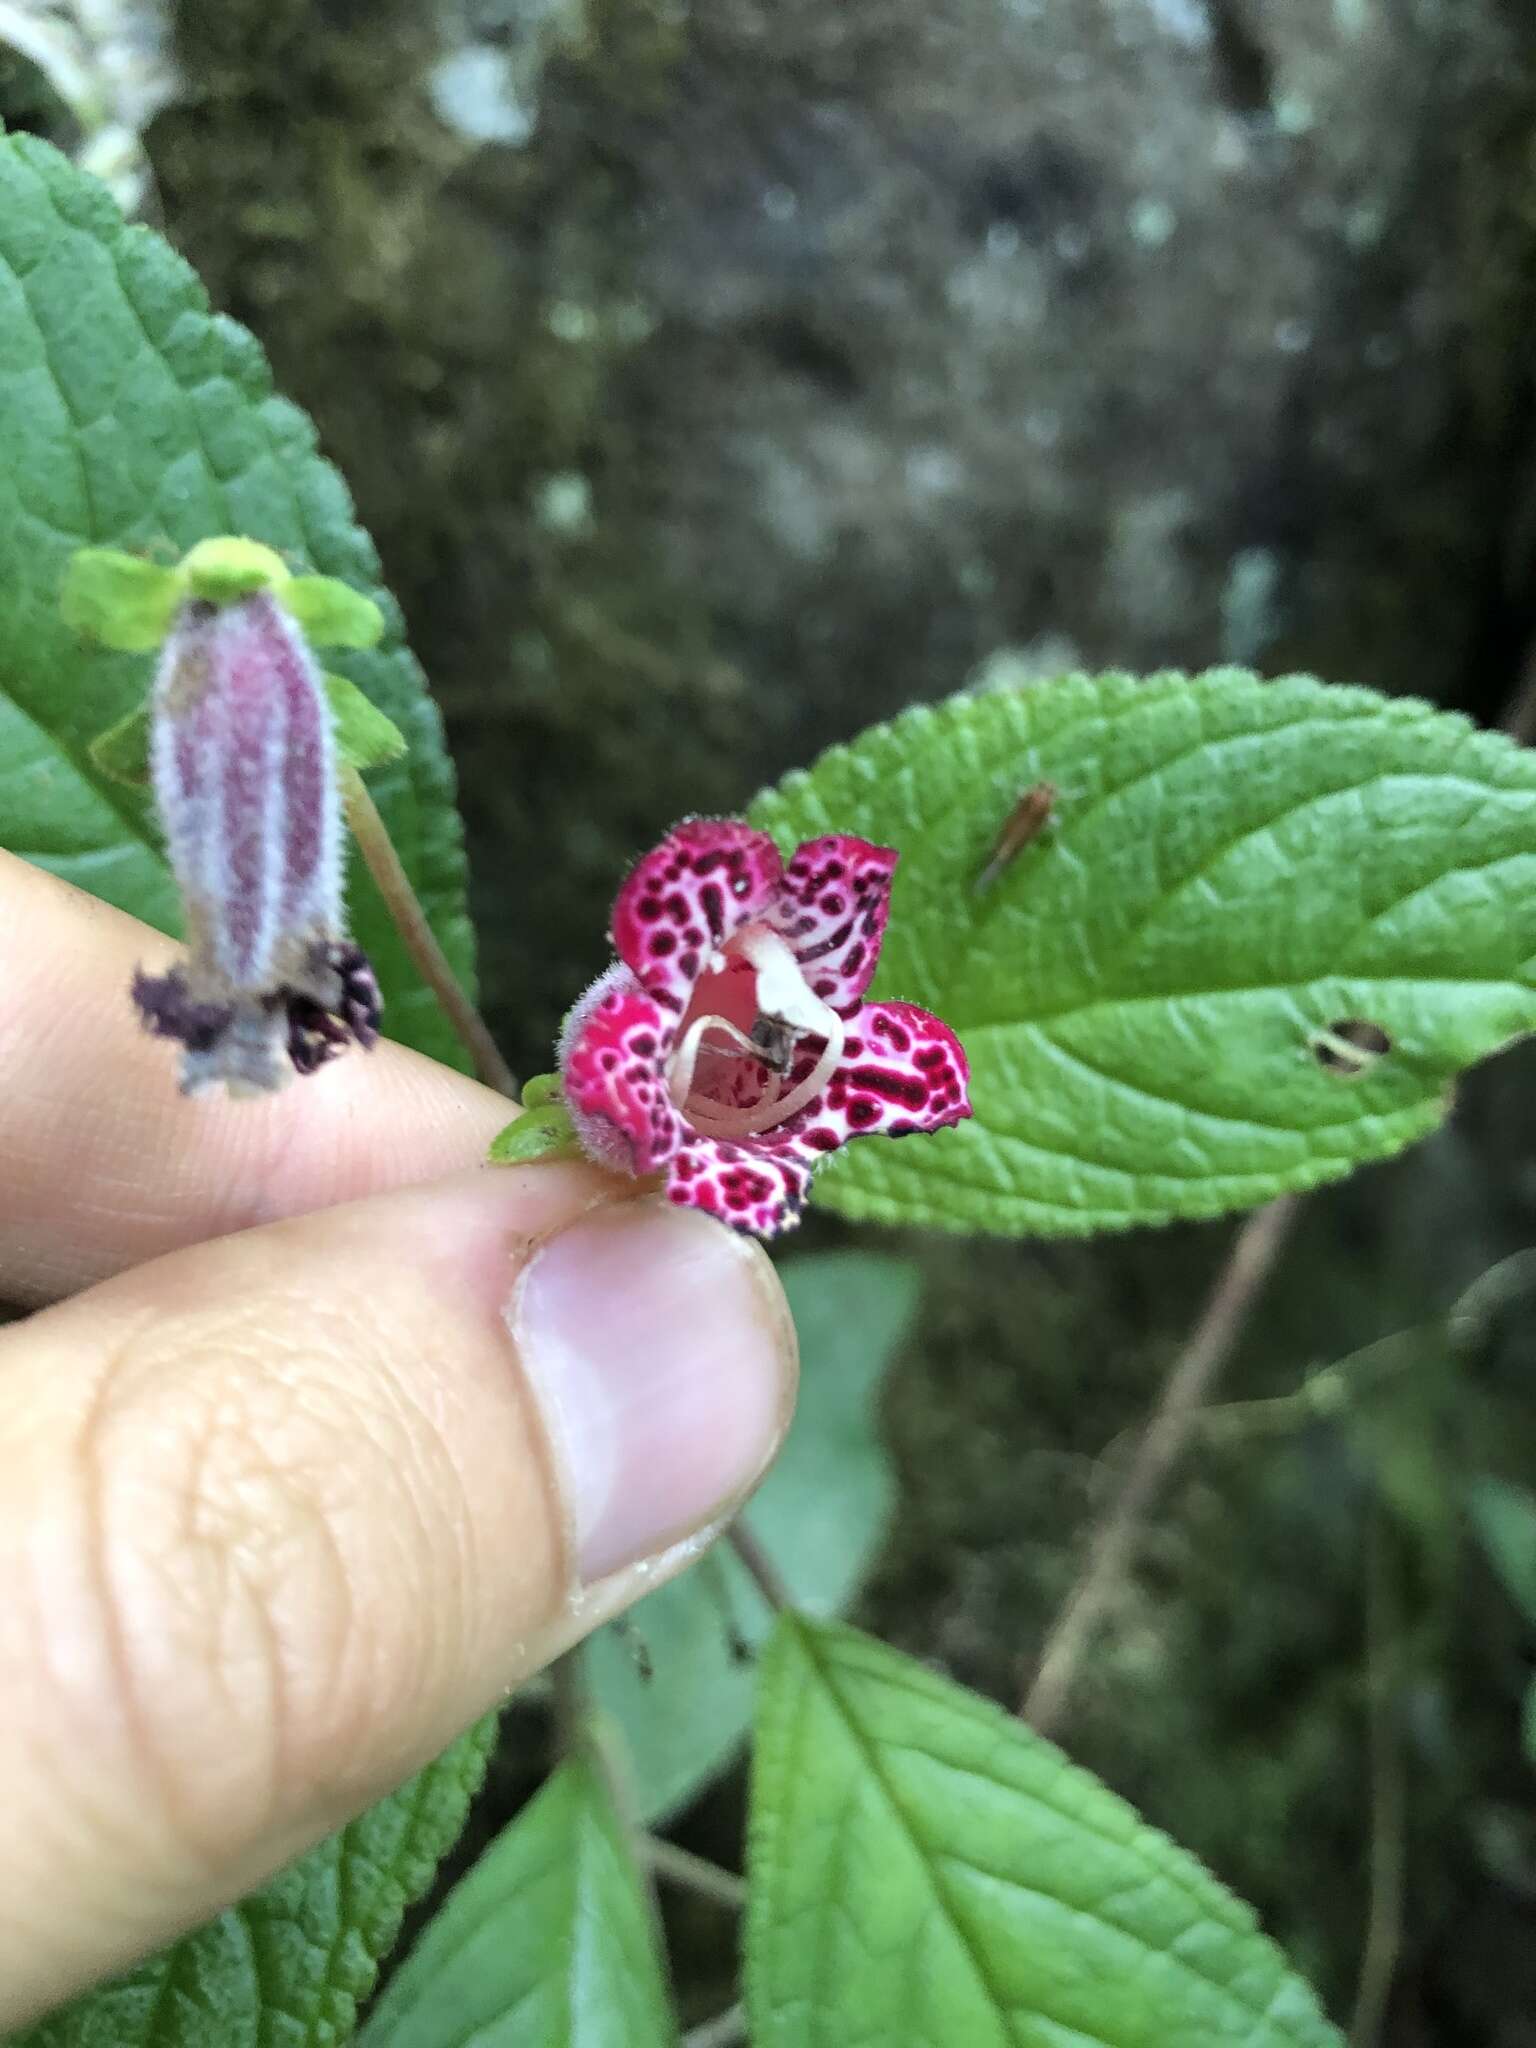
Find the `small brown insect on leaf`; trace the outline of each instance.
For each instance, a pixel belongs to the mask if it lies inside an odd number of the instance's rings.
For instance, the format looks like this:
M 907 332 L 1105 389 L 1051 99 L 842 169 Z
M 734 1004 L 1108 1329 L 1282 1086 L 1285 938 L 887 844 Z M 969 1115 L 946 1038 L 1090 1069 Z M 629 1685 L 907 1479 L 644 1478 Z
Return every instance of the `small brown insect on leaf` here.
M 1309 1049 L 1319 1066 L 1346 1079 L 1356 1079 L 1368 1072 L 1393 1047 L 1390 1035 L 1380 1026 L 1366 1019 L 1346 1017 L 1314 1032 L 1309 1039 Z
M 973 886 L 978 895 L 989 889 L 1027 846 L 1039 836 L 1051 819 L 1059 792 L 1056 785 L 1046 779 L 1029 787 L 1020 795 L 998 834 Z

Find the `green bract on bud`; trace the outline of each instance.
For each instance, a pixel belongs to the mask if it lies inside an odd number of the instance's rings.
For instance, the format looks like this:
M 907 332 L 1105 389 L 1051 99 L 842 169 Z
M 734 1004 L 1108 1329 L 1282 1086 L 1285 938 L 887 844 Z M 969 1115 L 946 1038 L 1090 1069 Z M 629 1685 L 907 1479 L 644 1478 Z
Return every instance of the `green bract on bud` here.
M 148 763 L 171 863 L 185 902 L 188 957 L 163 976 L 136 975 L 132 994 L 146 1029 L 181 1042 L 184 1092 L 223 1086 L 233 1095 L 264 1094 L 314 1070 L 354 1042 L 369 1048 L 377 1039 L 381 1002 L 369 962 L 347 935 L 342 894 L 342 833 L 335 703 L 371 758 L 388 758 L 399 735 L 348 683 L 321 675 L 309 641 L 361 647 L 378 640 L 383 620 L 374 603 L 332 579 L 293 575 L 275 550 L 242 537 L 200 541 L 174 569 L 108 550 L 83 549 L 71 564 L 62 604 L 69 623 L 120 650 L 163 646 L 147 717 L 114 728 L 119 773 L 131 770 L 136 731 L 147 739 Z

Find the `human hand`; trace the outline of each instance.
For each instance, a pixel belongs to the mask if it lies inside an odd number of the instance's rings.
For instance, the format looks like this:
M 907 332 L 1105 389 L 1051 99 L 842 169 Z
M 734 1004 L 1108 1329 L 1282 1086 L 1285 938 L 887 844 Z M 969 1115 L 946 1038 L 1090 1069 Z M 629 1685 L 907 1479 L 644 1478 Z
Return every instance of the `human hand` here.
M 690 1557 L 751 1489 L 779 1443 L 793 1398 L 796 1345 L 783 1295 L 762 1251 L 704 1216 L 641 1199 L 587 1165 L 474 1169 L 507 1104 L 470 1081 L 390 1045 L 262 1102 L 183 1101 L 163 1047 L 138 1034 L 125 992 L 134 966 L 172 952 L 157 935 L 23 863 L 0 854 L 0 1298 L 46 1307 L 0 1334 L 0 2026 L 13 2027 L 219 1909 L 431 1758 L 487 1706 Z

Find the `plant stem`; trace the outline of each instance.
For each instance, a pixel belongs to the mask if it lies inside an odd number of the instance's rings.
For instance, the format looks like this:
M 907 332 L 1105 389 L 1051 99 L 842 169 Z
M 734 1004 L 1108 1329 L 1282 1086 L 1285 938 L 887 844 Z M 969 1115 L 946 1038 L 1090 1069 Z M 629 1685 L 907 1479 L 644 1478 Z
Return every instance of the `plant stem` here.
M 776 1613 L 792 1610 L 796 1604 L 792 1593 L 771 1556 L 742 1518 L 738 1517 L 725 1531 L 725 1539 L 756 1586 L 766 1605 Z
M 1385 1513 L 1378 1502 L 1372 1506 L 1368 1545 L 1366 1600 L 1367 1683 L 1369 1708 L 1371 1796 L 1370 1906 L 1349 2040 L 1352 2048 L 1375 2048 L 1381 2037 L 1400 1948 L 1405 1880 L 1404 1842 L 1406 1818 L 1406 1796 L 1397 1713 L 1397 1652 L 1401 1629 L 1396 1580 Z
M 690 2031 L 684 2038 L 683 2048 L 734 2048 L 747 2040 L 747 2023 L 744 2006 L 737 2004 Z
M 410 956 L 442 1008 L 455 1033 L 469 1052 L 477 1079 L 515 1101 L 518 1093 L 516 1080 L 497 1047 L 485 1023 L 458 980 L 440 946 L 397 853 L 386 826 L 358 770 L 345 766 L 340 774 L 344 813 L 360 852 L 382 896 Z
M 1298 1207 L 1297 1197 L 1285 1197 L 1252 1214 L 1238 1231 L 1197 1325 L 1164 1384 L 1161 1396 L 1119 1491 L 1095 1531 L 1082 1572 L 1046 1636 L 1037 1671 L 1019 1710 L 1022 1717 L 1043 1734 L 1059 1723 L 1084 1652 L 1132 1558 L 1147 1511 L 1184 1446 L 1198 1412 L 1242 1332 L 1249 1313 L 1280 1252 Z
M 550 1693 L 556 1761 L 584 1752 L 590 1748 L 586 1692 L 579 1648 L 563 1652 L 549 1667 Z
M 1536 639 L 1527 645 L 1521 664 L 1514 692 L 1501 714 L 1499 728 L 1520 744 L 1530 744 L 1536 736 Z
M 747 1891 L 745 1880 L 725 1868 L 657 1836 L 645 1836 L 641 1844 L 642 1853 L 658 1877 L 694 1892 L 730 1910 L 739 1912 L 745 1906 Z

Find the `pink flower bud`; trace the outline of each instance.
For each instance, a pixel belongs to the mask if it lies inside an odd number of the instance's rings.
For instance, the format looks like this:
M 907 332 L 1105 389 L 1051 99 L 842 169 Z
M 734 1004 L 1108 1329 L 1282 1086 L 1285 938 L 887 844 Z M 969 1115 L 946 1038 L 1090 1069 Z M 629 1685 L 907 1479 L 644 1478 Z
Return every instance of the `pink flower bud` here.
M 342 826 L 330 712 L 321 676 L 302 633 L 264 589 L 222 605 L 193 600 L 183 605 L 162 654 L 153 697 L 152 771 L 170 859 L 185 900 L 188 960 L 162 977 L 136 976 L 133 995 L 147 1029 L 183 1043 L 182 1088 L 188 1094 L 222 1083 L 235 1095 L 268 1092 L 340 1053 L 352 1039 L 369 1048 L 377 1039 L 380 997 L 367 959 L 346 937 L 342 896 Z

